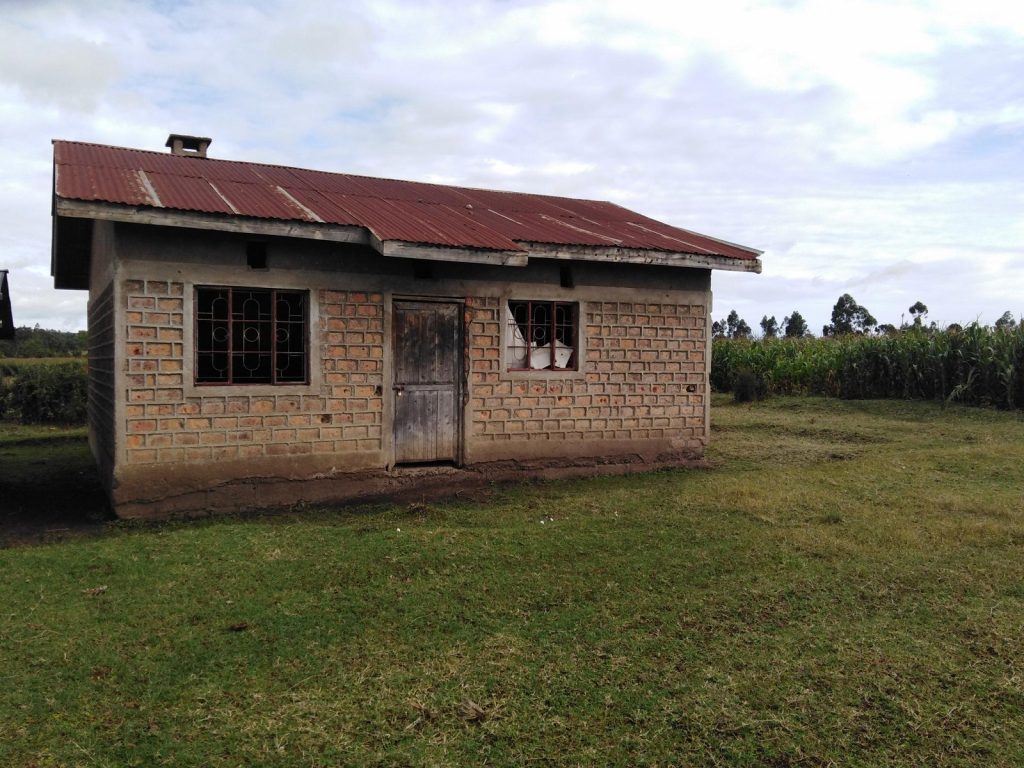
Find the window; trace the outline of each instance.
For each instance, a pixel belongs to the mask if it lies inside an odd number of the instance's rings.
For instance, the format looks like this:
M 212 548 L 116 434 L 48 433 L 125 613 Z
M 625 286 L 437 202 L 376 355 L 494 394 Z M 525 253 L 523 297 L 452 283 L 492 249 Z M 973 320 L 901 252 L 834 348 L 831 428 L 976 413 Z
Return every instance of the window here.
M 578 366 L 577 357 L 578 339 L 577 304 L 565 302 L 531 300 L 527 301 L 509 301 L 506 310 L 506 364 L 507 370 L 576 370 Z
M 222 287 L 197 287 L 196 292 L 196 384 L 305 384 L 308 380 L 307 347 L 307 294 L 300 291 Z

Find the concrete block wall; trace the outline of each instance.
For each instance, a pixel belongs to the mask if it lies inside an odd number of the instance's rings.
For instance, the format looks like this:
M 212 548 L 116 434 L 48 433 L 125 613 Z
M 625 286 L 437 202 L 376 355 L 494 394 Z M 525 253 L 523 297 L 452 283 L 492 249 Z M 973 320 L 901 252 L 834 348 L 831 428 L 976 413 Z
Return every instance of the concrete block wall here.
M 326 423 L 329 416 L 330 427 L 321 426 L 318 452 L 339 453 L 362 451 L 382 451 L 383 444 L 384 402 L 384 299 L 381 293 L 371 292 L 319 291 L 320 321 L 326 339 L 320 350 L 311 349 L 310 367 L 322 365 L 324 369 L 322 390 L 324 399 L 324 407 L 321 422 Z
M 321 367 L 316 386 L 194 387 L 191 341 L 186 343 L 185 286 L 183 282 L 126 280 L 122 292 L 125 327 L 124 457 L 127 464 L 210 461 L 296 455 L 338 455 L 385 452 L 384 375 L 384 296 L 378 292 L 319 290 L 317 294 L 319 347 L 310 348 L 310 368 Z M 702 304 L 580 301 L 581 331 L 585 336 L 582 370 L 561 376 L 501 371 L 502 298 L 468 297 L 466 303 L 469 402 L 467 443 L 472 445 L 545 441 L 668 441 L 674 449 L 701 451 L 705 441 L 705 357 L 706 307 Z
M 503 299 L 479 298 L 467 300 L 470 391 L 469 439 L 478 445 L 523 444 L 529 441 L 667 441 L 673 449 L 700 452 L 705 445 L 706 363 L 705 357 L 707 312 L 706 305 L 632 301 L 579 302 L 585 359 L 578 372 L 557 376 L 535 372 L 506 373 L 501 370 Z
M 90 444 L 103 482 L 109 489 L 115 464 L 118 432 L 116 420 L 115 304 L 113 283 L 110 283 L 93 297 L 88 306 L 88 415 Z
M 124 460 L 127 465 L 246 460 L 285 456 L 340 455 L 382 450 L 384 301 L 381 293 L 320 290 L 316 292 L 318 315 L 310 318 L 322 343 L 310 348 L 311 386 L 194 386 L 193 344 L 186 336 L 191 328 L 183 281 L 125 280 L 121 292 L 125 333 Z

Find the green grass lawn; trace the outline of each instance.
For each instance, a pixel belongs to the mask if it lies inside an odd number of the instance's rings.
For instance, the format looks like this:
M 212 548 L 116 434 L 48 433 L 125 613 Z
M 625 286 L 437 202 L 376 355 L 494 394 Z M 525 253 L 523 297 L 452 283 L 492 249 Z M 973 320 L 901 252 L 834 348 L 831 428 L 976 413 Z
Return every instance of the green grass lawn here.
M 0 550 L 0 766 L 68 766 L 864 765 L 1021 765 L 1024 761 L 1024 424 L 1020 414 L 909 403 L 780 398 L 750 407 L 715 401 L 712 469 L 497 488 L 484 501 L 332 510 L 143 527 L 114 525 L 100 536 Z

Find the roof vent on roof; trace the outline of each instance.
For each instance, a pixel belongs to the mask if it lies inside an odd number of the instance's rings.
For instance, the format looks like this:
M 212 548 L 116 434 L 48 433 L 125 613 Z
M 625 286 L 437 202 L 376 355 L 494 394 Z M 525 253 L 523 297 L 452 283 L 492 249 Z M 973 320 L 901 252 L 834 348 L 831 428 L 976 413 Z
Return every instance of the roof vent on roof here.
M 170 134 L 165 145 L 170 148 L 173 155 L 184 156 L 192 156 L 202 158 L 207 157 L 207 148 L 213 139 L 206 137 L 201 137 L 177 134 Z

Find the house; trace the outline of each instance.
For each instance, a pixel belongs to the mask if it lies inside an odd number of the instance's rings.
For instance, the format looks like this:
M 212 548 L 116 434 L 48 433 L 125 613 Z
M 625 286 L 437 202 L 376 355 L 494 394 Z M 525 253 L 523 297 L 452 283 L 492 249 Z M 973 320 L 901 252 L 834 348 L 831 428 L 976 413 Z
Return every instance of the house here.
M 342 498 L 386 490 L 431 466 L 465 471 L 625 471 L 677 464 L 701 455 L 710 434 L 708 380 L 712 269 L 760 272 L 759 251 L 673 227 L 610 203 L 382 179 L 209 158 L 209 138 L 171 135 L 167 153 L 55 140 L 52 272 L 56 288 L 89 290 L 89 440 L 113 506 L 121 517 L 154 516 Z
M 8 277 L 8 270 L 4 269 L 0 269 L 0 340 L 9 340 L 15 338 L 15 331 L 13 322 L 12 307 L 12 303 L 9 290 Z

